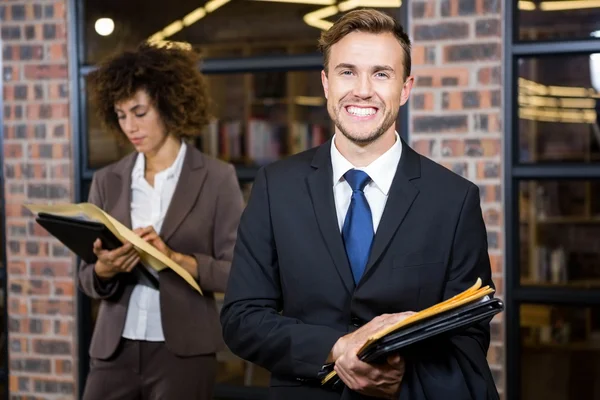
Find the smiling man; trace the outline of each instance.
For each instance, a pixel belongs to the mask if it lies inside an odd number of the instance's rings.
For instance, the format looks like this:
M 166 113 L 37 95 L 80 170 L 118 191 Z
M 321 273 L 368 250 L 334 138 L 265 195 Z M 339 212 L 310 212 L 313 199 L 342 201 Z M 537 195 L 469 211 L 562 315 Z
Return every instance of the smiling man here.
M 346 14 L 321 36 L 320 46 L 325 58 L 322 79 L 329 114 L 335 124 L 335 136 L 324 145 L 267 166 L 259 172 L 240 224 L 221 320 L 226 343 L 234 353 L 271 371 L 270 399 L 353 399 L 380 398 L 410 400 L 498 399 L 498 395 L 486 359 L 490 338 L 488 321 L 452 337 L 438 340 L 413 352 L 391 356 L 384 365 L 369 365 L 358 360 L 355 353 L 372 333 L 463 291 L 481 277 L 483 284 L 493 286 L 484 225 L 477 186 L 413 151 L 395 132 L 399 108 L 407 103 L 415 79 L 410 75 L 410 42 L 402 27 L 392 17 L 374 10 L 358 10 Z M 344 385 L 336 390 L 320 387 L 318 379 L 324 365 L 332 362 Z

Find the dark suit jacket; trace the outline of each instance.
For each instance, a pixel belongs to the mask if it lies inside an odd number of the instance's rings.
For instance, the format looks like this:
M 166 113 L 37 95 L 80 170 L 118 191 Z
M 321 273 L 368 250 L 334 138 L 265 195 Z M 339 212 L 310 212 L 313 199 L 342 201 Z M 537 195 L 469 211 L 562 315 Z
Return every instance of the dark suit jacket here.
M 337 339 L 380 314 L 422 310 L 467 289 L 480 277 L 484 284 L 492 285 L 486 231 L 482 217 L 478 187 L 430 160 L 417 154 L 404 142 L 400 161 L 362 280 L 355 286 L 337 222 L 333 193 L 329 140 L 324 145 L 268 166 L 258 173 L 250 199 L 242 217 L 221 319 L 225 342 L 234 353 L 271 371 L 271 399 L 357 399 L 364 398 L 346 388 L 342 394 L 311 386 L 306 380 L 315 378 Z M 421 351 L 414 357 L 406 357 L 407 367 L 399 398 L 403 400 L 494 399 L 498 397 L 486 358 L 490 339 L 489 322 Z
M 181 173 L 166 216 L 160 235 L 167 245 L 175 251 L 196 257 L 198 265 L 198 282 L 204 293 L 204 297 L 194 290 L 180 277 L 169 268 L 159 272 L 161 319 L 166 345 L 175 355 L 188 356 L 214 353 L 222 348 L 222 335 L 213 293 L 225 291 L 240 217 L 243 209 L 243 199 L 235 171 L 232 166 L 203 154 L 192 146 L 188 146 Z M 130 297 L 136 283 L 135 274 L 119 274 L 109 283 L 101 282 L 94 272 L 94 264 L 81 264 L 79 272 L 80 289 L 94 299 L 102 299 L 90 349 L 90 355 L 95 358 L 106 359 L 114 353 L 120 341 Z M 98 206 L 131 229 L 131 174 L 137 153 L 134 153 L 94 174 L 88 201 Z

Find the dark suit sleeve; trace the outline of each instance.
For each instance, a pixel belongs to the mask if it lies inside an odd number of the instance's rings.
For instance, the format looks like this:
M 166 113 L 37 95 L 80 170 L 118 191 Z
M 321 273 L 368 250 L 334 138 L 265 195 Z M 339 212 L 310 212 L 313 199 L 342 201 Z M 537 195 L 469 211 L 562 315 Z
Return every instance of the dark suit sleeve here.
M 97 275 L 94 268 L 95 264 L 89 264 L 82 262 L 79 269 L 78 274 L 79 287 L 86 295 L 94 299 L 113 300 L 117 301 L 120 290 L 120 276 L 118 275 L 112 279 L 108 280 L 102 280 Z M 102 208 L 103 204 L 102 198 L 97 176 L 95 174 L 91 185 L 90 192 L 88 198 L 88 202 Z
M 192 254 L 197 263 L 198 283 L 203 290 L 215 292 L 224 292 L 227 284 L 240 219 L 244 206 L 244 201 L 234 167 L 230 166 L 228 173 L 220 186 L 217 198 L 217 204 L 214 216 L 215 220 L 214 225 L 213 248 L 214 256 L 198 253 Z
M 478 400 L 499 399 L 487 361 L 486 356 L 490 341 L 489 320 L 447 340 L 429 347 L 406 359 L 407 367 L 399 398 L 403 400 L 415 399 L 440 400 L 452 399 L 461 400 Z M 485 285 L 493 286 L 487 244 L 487 234 L 481 211 L 478 186 L 471 185 L 466 195 L 456 229 L 444 295 L 445 300 L 469 288 L 479 277 Z
M 273 234 L 266 174 L 262 169 L 256 178 L 250 198 L 241 220 L 229 281 L 221 314 L 223 333 L 226 344 L 235 354 L 268 370 L 273 374 L 295 378 L 315 378 L 334 344 L 343 333 L 327 327 L 305 324 L 298 320 L 281 315 L 282 305 L 282 289 L 279 277 L 279 268 L 277 256 L 276 239 Z

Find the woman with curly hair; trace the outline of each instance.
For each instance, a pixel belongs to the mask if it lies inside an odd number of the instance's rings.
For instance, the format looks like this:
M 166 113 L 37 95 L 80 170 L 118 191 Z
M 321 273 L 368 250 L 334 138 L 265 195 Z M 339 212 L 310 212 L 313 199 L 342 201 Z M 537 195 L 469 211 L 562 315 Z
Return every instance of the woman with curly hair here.
M 168 267 L 159 273 L 144 266 L 130 243 L 108 251 L 98 239 L 93 249 L 99 260 L 94 264 L 82 264 L 79 273 L 80 288 L 91 298 L 101 300 L 89 353 L 91 359 L 84 400 L 151 399 L 211 399 L 216 373 L 216 353 L 224 346 L 213 293 L 225 291 L 239 221 L 243 207 L 243 198 L 233 166 L 208 156 L 186 143 L 185 139 L 197 135 L 209 119 L 207 86 L 198 68 L 198 58 L 194 52 L 171 46 L 163 47 L 143 44 L 134 51 L 127 51 L 109 59 L 90 75 L 90 82 L 93 101 L 106 128 L 133 144 L 133 153 L 95 173 L 88 200 L 112 215 L 189 272 L 198 282 L 204 293 L 200 295 Z

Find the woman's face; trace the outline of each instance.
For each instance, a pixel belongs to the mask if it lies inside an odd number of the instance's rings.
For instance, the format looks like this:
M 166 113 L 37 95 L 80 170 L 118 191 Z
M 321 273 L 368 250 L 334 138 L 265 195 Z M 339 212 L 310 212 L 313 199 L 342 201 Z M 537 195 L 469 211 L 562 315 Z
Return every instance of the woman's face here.
M 152 153 L 157 151 L 165 141 L 168 136 L 165 127 L 158 110 L 145 90 L 138 90 L 132 98 L 115 104 L 115 110 L 120 126 L 122 130 L 138 152 L 145 153 Z

